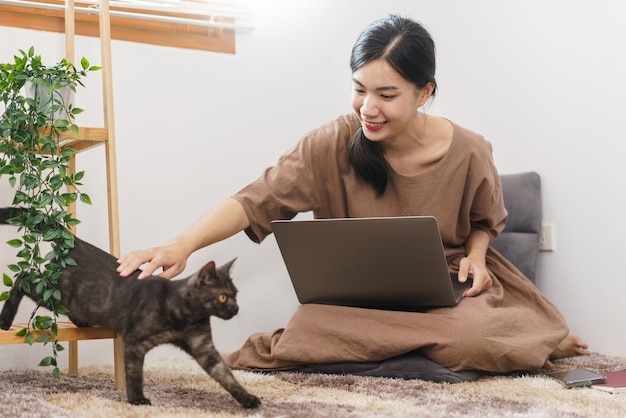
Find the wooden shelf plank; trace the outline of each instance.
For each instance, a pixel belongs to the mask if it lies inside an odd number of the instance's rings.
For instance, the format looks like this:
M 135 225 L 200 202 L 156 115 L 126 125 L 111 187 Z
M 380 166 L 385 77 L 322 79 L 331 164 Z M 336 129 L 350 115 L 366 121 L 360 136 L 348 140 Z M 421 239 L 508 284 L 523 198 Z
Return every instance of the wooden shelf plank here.
M 73 148 L 77 151 L 83 151 L 104 143 L 108 141 L 109 133 L 107 128 L 84 127 L 80 127 L 77 135 L 70 131 L 63 132 L 60 137 L 62 144 L 67 145 Z
M 80 127 L 77 135 L 70 131 L 64 132 L 60 134 L 60 144 L 69 146 L 77 151 L 83 151 L 105 143 L 109 140 L 109 132 L 107 128 L 87 127 Z M 42 129 L 39 135 L 47 135 L 46 129 Z
M 58 334 L 57 339 L 60 341 L 74 341 L 94 339 L 107 339 L 116 338 L 116 332 L 108 328 L 102 327 L 90 327 L 86 328 L 78 327 L 70 322 L 58 322 Z M 0 344 L 26 344 L 24 338 L 14 335 L 20 330 L 26 327 L 26 323 L 17 323 L 12 325 L 9 330 L 0 330 Z M 43 331 L 34 331 L 36 336 L 44 335 Z
M 77 135 L 70 131 L 68 131 L 61 133 L 61 139 L 78 139 L 88 141 L 106 142 L 109 136 L 108 129 L 104 128 L 96 127 L 79 127 L 79 131 Z

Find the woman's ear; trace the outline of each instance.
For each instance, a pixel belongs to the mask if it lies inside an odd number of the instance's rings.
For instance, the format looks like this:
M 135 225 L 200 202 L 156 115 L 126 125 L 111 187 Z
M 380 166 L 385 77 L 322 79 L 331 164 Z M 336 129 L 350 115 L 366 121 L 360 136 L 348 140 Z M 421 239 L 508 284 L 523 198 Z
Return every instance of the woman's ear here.
M 426 103 L 431 97 L 435 88 L 434 83 L 430 82 L 428 82 L 424 87 L 419 90 L 419 99 L 418 103 L 420 107 L 426 104 Z

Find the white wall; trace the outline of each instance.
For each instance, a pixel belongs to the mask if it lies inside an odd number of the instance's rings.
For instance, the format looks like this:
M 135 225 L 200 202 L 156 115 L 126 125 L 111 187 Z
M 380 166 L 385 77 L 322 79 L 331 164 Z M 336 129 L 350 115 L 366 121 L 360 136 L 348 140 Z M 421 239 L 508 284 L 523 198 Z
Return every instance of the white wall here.
M 429 111 L 484 134 L 494 145 L 496 162 L 502 174 L 534 169 L 542 175 L 544 198 L 544 221 L 556 224 L 556 252 L 541 254 L 537 284 L 564 313 L 573 331 L 589 342 L 592 350 L 613 355 L 626 355 L 626 327 L 620 318 L 626 316 L 626 280 L 622 279 L 621 249 L 626 230 L 621 211 L 626 199 L 625 150 L 626 129 L 621 119 L 624 108 L 626 62 L 624 17 L 626 8 L 620 1 L 492 0 L 400 0 L 388 1 L 272 0 L 255 10 L 256 31 L 238 34 L 236 56 L 120 42 L 113 42 L 114 80 L 122 253 L 163 243 L 193 222 L 197 217 L 253 179 L 306 132 L 340 113 L 349 112 L 350 73 L 348 63 L 351 46 L 360 31 L 370 22 L 389 13 L 400 13 L 424 22 L 437 42 L 439 94 Z M 188 275 L 210 258 L 222 262 L 239 256 L 234 272 L 240 292 L 241 313 L 233 321 L 214 321 L 216 343 L 222 351 L 236 350 L 250 333 L 268 331 L 285 325 L 297 303 L 272 236 L 258 247 L 242 234 L 194 254 L 188 262 Z M 80 235 L 105 249 L 107 245 L 103 152 L 97 148 L 80 156 L 79 163 L 87 172 L 85 189 L 95 202 L 94 207 L 80 207 Z M 51 62 L 62 55 L 63 41 L 61 35 L 0 27 L 0 62 L 7 62 L 18 49 L 33 46 Z M 78 123 L 85 126 L 101 124 L 100 75 L 92 74 L 77 104 L 87 110 Z M 41 357 L 35 348 L 1 347 L 0 367 L 31 366 Z M 82 342 L 81 364 L 109 363 L 112 359 L 109 342 Z M 93 65 L 100 62 L 98 43 L 95 39 L 78 38 L 77 56 L 87 56 Z M 1 184 L 0 204 L 10 203 L 8 185 Z M 0 266 L 11 260 L 9 247 L 0 257 Z M 10 239 L 12 230 L 0 230 L 0 241 Z M 152 355 L 170 355 L 169 349 L 161 349 Z M 25 319 L 29 311 L 25 305 L 20 315 Z

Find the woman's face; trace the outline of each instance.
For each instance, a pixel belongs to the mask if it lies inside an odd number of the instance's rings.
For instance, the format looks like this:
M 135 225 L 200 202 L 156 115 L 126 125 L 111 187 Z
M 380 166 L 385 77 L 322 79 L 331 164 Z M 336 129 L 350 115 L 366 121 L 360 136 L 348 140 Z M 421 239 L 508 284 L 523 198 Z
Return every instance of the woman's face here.
M 430 96 L 430 88 L 420 89 L 402 76 L 383 59 L 368 63 L 353 73 L 353 79 L 352 106 L 360 120 L 365 136 L 372 141 L 393 141 L 416 130 L 417 126 L 418 108 L 425 104 Z

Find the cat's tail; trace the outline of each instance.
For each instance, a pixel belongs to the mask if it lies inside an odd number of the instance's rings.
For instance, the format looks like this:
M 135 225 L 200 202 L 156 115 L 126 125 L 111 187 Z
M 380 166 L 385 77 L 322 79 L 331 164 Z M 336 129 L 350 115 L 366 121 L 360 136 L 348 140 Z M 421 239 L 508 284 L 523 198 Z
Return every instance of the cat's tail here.
M 21 215 L 25 212 L 25 208 L 15 207 L 6 207 L 4 208 L 0 208 L 0 224 L 7 224 L 7 220 Z
M 16 316 L 21 300 L 23 299 L 24 293 L 19 290 L 20 289 L 19 282 L 23 276 L 20 276 L 16 281 L 11 288 L 9 297 L 4 303 L 0 312 L 0 329 L 5 330 L 9 330 Z
M 0 328 L 7 331 L 11 326 L 15 317 L 21 300 L 23 296 L 23 293 L 19 292 L 19 287 L 16 280 L 16 283 L 12 286 L 9 298 L 5 301 L 0 314 Z M 0 224 L 8 224 L 7 221 L 12 218 L 19 216 L 25 212 L 25 208 L 13 207 L 7 207 L 3 208 L 0 208 Z

